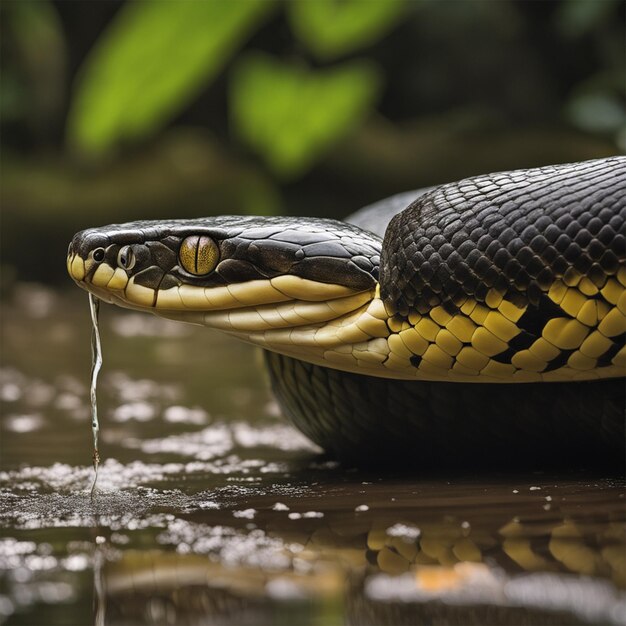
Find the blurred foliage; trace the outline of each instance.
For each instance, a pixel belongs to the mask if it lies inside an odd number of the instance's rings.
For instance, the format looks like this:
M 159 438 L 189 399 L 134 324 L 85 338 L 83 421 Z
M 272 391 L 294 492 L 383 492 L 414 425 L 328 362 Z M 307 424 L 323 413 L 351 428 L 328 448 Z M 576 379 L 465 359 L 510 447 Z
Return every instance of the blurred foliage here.
M 69 114 L 68 133 L 70 143 L 92 157 L 105 154 L 122 143 L 142 139 L 157 131 L 186 105 L 199 89 L 214 79 L 235 50 L 273 7 L 274 2 L 254 0 L 216 0 L 169 2 L 161 0 L 145 0 L 128 4 L 121 9 L 84 62 Z M 235 130 L 267 163 L 279 176 L 288 177 L 303 173 L 339 137 L 362 120 L 374 101 L 380 82 L 374 68 L 364 64 L 354 64 L 325 71 L 286 66 L 279 61 L 257 56 L 242 60 L 234 76 L 230 108 Z M 287 9 L 295 30 L 320 56 L 332 57 L 355 49 L 381 37 L 397 19 L 404 4 L 403 0 L 374 1 L 370 0 L 287 2 Z
M 389 31 L 402 14 L 406 0 L 342 0 L 316 0 L 314 1 L 295 1 L 287 2 L 287 12 L 294 34 L 305 43 L 316 56 L 322 59 L 332 59 L 371 44 Z
M 624 27 L 624 0 L 474 0 L 467 2 L 416 0 L 102 0 L 93 3 L 70 0 L 0 0 L 0 91 L 2 247 L 1 262 L 16 265 L 23 276 L 46 277 L 62 272 L 65 243 L 73 230 L 100 223 L 226 213 L 289 213 L 340 217 L 385 195 L 490 171 L 601 157 L 626 150 Z M 36 254 L 24 255 L 20 244 L 26 233 Z
M 45 0 L 37 2 L 13 2 L 2 4 L 3 18 L 8 11 L 12 29 L 2 41 L 2 89 L 0 89 L 0 117 L 1 121 L 27 119 L 32 131 L 44 136 L 48 136 L 48 127 L 62 111 L 66 79 L 65 56 L 65 44 L 60 21 L 57 13 L 51 3 Z
M 264 55 L 256 54 L 243 59 L 236 68 L 233 76 L 231 98 L 233 123 L 236 131 L 247 143 L 258 151 L 275 171 L 284 176 L 302 174 L 337 137 L 360 124 L 376 96 L 380 80 L 376 68 L 362 62 L 352 62 L 327 70 L 312 71 L 303 67 L 287 65 Z
M 170 119 L 220 71 L 228 58 L 274 4 L 270 1 L 240 0 L 181 1 L 144 0 L 126 4 L 103 35 L 86 60 L 74 96 L 68 122 L 69 142 L 92 154 L 104 153 L 122 141 L 137 140 L 157 130 Z
M 564 0 L 559 7 L 556 17 L 556 24 L 561 33 L 567 36 L 575 37 L 579 37 L 589 32 L 593 29 L 601 25 L 604 20 L 615 12 L 616 7 L 623 4 L 623 0 Z
M 584 130 L 597 133 L 617 133 L 626 126 L 626 111 L 618 95 L 604 92 L 584 92 L 572 98 L 565 111 L 573 124 Z

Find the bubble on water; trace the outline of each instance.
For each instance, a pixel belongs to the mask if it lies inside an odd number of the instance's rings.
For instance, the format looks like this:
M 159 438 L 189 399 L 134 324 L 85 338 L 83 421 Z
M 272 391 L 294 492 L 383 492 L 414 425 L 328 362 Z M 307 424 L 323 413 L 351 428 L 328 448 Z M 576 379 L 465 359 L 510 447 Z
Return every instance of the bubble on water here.
M 256 510 L 252 508 L 249 508 L 249 509 L 233 511 L 233 513 L 232 513 L 235 518 L 252 519 L 256 516 Z
M 138 461 L 124 464 L 110 457 L 101 465 L 97 498 L 90 499 L 88 490 L 92 475 L 91 468 L 58 464 L 48 467 L 25 467 L 18 470 L 0 472 L 0 491 L 3 497 L 0 506 L 0 527 L 24 529 L 71 527 L 91 527 L 97 524 L 119 531 L 146 528 L 153 524 L 162 526 L 165 517 L 151 516 L 151 512 L 163 507 L 180 511 L 190 511 L 218 509 L 264 493 L 257 477 L 250 477 L 254 486 L 228 484 L 215 488 L 209 493 L 204 492 L 188 495 L 177 489 L 158 489 L 153 486 L 161 482 L 167 485 L 172 478 L 241 473 L 265 463 L 260 459 L 241 459 L 235 455 L 209 462 L 149 464 Z M 272 485 L 273 493 L 296 497 L 302 490 L 288 486 Z
M 254 427 L 247 423 L 243 422 L 236 422 L 231 425 L 236 443 L 244 448 L 265 447 L 269 447 L 285 451 L 306 451 L 318 453 L 322 451 L 301 433 L 294 428 L 286 424 L 281 423 L 269 426 L 261 427 Z
M 163 413 L 163 417 L 167 422 L 174 423 L 179 423 L 201 425 L 207 424 L 208 419 L 208 415 L 206 411 L 199 407 L 194 407 L 190 408 L 178 405 L 174 405 L 166 408 Z
M 64 373 L 56 376 L 54 386 L 62 392 L 65 392 L 82 397 L 87 395 L 88 389 L 84 382 L 70 374 Z
M 266 463 L 258 469 L 261 474 L 270 474 L 272 473 L 277 474 L 281 474 L 284 476 L 289 476 L 288 472 L 289 466 L 285 463 L 272 462 L 270 463 Z
M 123 337 L 140 337 L 177 338 L 188 336 L 194 331 L 185 325 L 161 318 L 157 317 L 151 317 L 144 314 L 134 313 L 127 313 L 125 314 L 118 314 L 111 317 L 110 324 L 113 332 Z
M 57 568 L 58 565 L 58 561 L 55 557 L 51 556 L 28 555 L 24 560 L 25 564 L 29 571 L 33 572 L 51 570 Z
M 114 410 L 112 414 L 112 420 L 119 422 L 126 422 L 132 420 L 140 422 L 146 422 L 152 420 L 156 414 L 156 410 L 153 404 L 143 401 L 137 401 L 119 405 Z
M 330 461 L 317 462 L 319 461 L 314 461 L 309 464 L 309 469 L 318 470 L 333 470 L 339 467 L 340 463 L 336 461 L 328 460 Z
M 504 588 L 505 598 L 510 604 L 520 606 L 533 606 L 555 611 L 570 611 L 591 623 L 606 622 L 623 624 L 622 620 L 616 622 L 614 617 L 626 615 L 626 594 L 617 590 L 609 582 L 549 573 L 536 573 L 525 576 L 517 576 L 508 581 Z
M 301 600 L 307 598 L 309 594 L 306 593 L 304 589 L 293 580 L 287 578 L 277 577 L 272 579 L 266 584 L 265 589 L 266 592 L 269 597 L 276 600 L 288 601 Z
M 0 539 L 0 559 L 9 558 L 16 555 L 22 555 L 34 553 L 38 545 L 32 541 L 22 541 L 9 537 L 7 538 Z
M 30 406 L 35 407 L 44 407 L 49 405 L 56 394 L 56 391 L 52 385 L 36 379 L 32 379 L 29 383 L 24 395 L 25 402 Z
M 12 402 L 20 399 L 22 396 L 27 384 L 27 380 L 24 374 L 12 367 L 2 367 L 0 370 L 0 399 L 5 401 Z
M 203 501 L 200 501 L 197 503 L 200 509 L 207 510 L 216 510 L 221 508 L 221 506 L 218 502 L 207 500 Z
M 62 603 L 66 602 L 74 598 L 75 594 L 75 590 L 69 583 L 45 581 L 37 584 L 37 590 L 40 601 L 47 604 Z
M 57 296 L 53 290 L 43 285 L 36 283 L 22 283 L 17 284 L 14 296 L 14 303 L 17 309 L 27 316 L 36 319 L 42 319 L 48 317 L 52 311 L 57 301 Z
M 13 614 L 15 608 L 13 603 L 10 598 L 4 595 L 0 594 L 0 617 L 8 617 Z
M 76 572 L 85 570 L 90 568 L 92 564 L 91 559 L 88 555 L 84 554 L 74 554 L 63 559 L 61 563 L 64 570 Z
M 285 424 L 275 424 L 268 426 L 254 426 L 241 422 L 219 422 L 201 430 L 162 438 L 137 441 L 125 442 L 128 447 L 138 447 L 144 452 L 150 454 L 170 453 L 205 461 L 226 455 L 237 446 L 248 449 L 255 448 L 272 448 L 284 451 L 302 451 L 317 453 L 319 449 L 295 429 Z M 280 471 L 283 466 L 277 466 L 267 471 Z M 263 461 L 258 461 L 257 468 L 267 464 Z
M 113 393 L 114 398 L 123 403 L 156 400 L 171 402 L 176 401 L 181 395 L 181 390 L 180 386 L 172 383 L 165 383 L 147 379 L 133 379 L 124 372 L 110 372 L 104 379 L 104 383 L 110 388 Z
M 398 537 L 409 543 L 414 542 L 421 534 L 421 530 L 417 526 L 401 523 L 397 523 L 386 529 L 386 534 L 391 537 Z
M 233 449 L 233 438 L 229 427 L 224 424 L 216 424 L 197 432 L 187 433 L 161 438 L 144 440 L 139 442 L 139 447 L 144 453 L 151 454 L 171 453 L 206 461 L 226 454 Z
M 22 395 L 22 391 L 18 385 L 12 382 L 8 382 L 0 385 L 0 399 L 7 402 L 12 402 L 16 401 L 20 399 Z
M 267 416 L 279 418 L 283 415 L 283 413 L 278 403 L 275 399 L 271 399 L 271 400 L 267 402 L 264 408 L 264 412 Z
M 55 400 L 54 404 L 57 409 L 66 411 L 76 409 L 83 406 L 83 402 L 80 396 L 68 392 L 64 392 L 59 394 Z
M 11 415 L 6 417 L 4 422 L 7 430 L 17 433 L 28 433 L 36 430 L 42 427 L 44 423 L 43 417 L 38 414 L 26 414 L 22 415 Z
M 421 566 L 416 573 L 393 576 L 378 573 L 366 580 L 365 593 L 370 599 L 383 602 L 423 603 L 435 600 L 450 604 L 469 606 L 479 605 L 513 607 L 571 613 L 591 623 L 624 623 L 614 618 L 625 615 L 626 594 L 616 589 L 608 582 L 565 574 L 535 573 L 507 576 L 503 570 L 476 563 L 462 562 L 451 567 L 443 566 Z
M 280 538 L 268 536 L 264 531 L 258 528 L 247 532 L 227 526 L 198 524 L 177 518 L 169 524 L 166 530 L 157 536 L 157 542 L 163 545 L 184 546 L 195 554 L 204 554 L 228 567 L 241 566 L 257 567 L 266 570 L 284 570 L 291 567 L 291 556 L 288 545 Z

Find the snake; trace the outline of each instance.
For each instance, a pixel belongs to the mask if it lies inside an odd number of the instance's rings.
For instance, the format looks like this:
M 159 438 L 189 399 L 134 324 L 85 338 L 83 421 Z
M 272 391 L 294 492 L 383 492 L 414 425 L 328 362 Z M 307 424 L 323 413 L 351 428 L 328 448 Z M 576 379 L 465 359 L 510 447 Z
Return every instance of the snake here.
M 624 460 L 624 420 L 626 361 L 626 156 L 481 175 L 392 197 L 360 211 L 345 221 L 314 217 L 232 216 L 133 222 L 86 229 L 75 234 L 68 248 L 67 269 L 74 282 L 105 302 L 167 318 L 215 328 L 263 349 L 272 388 L 284 414 L 304 433 L 331 454 L 345 461 L 475 465 L 494 463 L 501 467 L 529 460 L 583 464 Z

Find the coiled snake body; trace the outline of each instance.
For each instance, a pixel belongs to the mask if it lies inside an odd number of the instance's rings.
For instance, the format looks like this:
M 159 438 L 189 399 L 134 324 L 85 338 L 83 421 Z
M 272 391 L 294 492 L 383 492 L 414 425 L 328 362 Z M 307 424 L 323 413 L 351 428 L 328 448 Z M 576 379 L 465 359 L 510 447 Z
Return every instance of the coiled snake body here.
M 68 254 L 68 271 L 77 283 L 105 301 L 171 318 L 218 328 L 264 348 L 275 393 L 285 412 L 304 433 L 340 457 L 377 461 L 388 459 L 424 463 L 504 463 L 533 458 L 578 461 L 623 457 L 626 354 L 626 157 L 615 158 L 480 176 L 413 194 L 406 209 L 396 212 L 407 194 L 355 215 L 354 221 L 362 227 L 326 219 L 231 217 L 132 223 L 85 230 L 74 236 Z

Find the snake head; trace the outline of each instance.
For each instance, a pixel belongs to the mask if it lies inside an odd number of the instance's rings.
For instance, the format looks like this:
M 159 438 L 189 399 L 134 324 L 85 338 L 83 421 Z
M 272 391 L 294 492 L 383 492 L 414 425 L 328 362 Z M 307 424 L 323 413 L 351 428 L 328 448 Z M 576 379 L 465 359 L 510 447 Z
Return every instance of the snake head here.
M 377 236 L 339 221 L 320 219 L 235 216 L 194 220 L 146 221 L 88 229 L 75 234 L 69 247 L 67 259 L 68 272 L 78 285 L 105 301 L 127 308 L 149 311 L 161 316 L 231 330 L 251 331 L 263 328 L 286 328 L 329 320 L 348 307 L 355 307 L 370 299 L 377 286 L 381 241 Z

